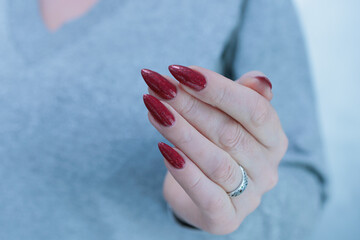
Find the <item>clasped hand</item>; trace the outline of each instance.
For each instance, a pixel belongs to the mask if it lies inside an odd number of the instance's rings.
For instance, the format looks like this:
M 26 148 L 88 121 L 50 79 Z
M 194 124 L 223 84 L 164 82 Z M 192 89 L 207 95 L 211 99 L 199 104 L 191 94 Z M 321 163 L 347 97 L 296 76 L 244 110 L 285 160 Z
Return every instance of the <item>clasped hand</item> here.
M 164 143 L 159 143 L 159 148 L 164 157 L 168 171 L 163 184 L 163 191 L 164 197 L 178 217 L 191 224 L 205 231 L 215 234 L 227 234 L 236 230 L 245 218 L 259 206 L 263 194 L 273 188 L 278 180 L 278 165 L 285 153 L 288 145 L 288 140 L 282 128 L 278 115 L 270 103 L 272 98 L 271 83 L 265 75 L 259 72 L 250 72 L 244 75 L 240 79 L 233 81 L 215 72 L 196 66 L 187 67 L 176 65 L 172 65 L 168 68 L 177 81 L 168 76 L 161 75 L 151 70 L 143 69 L 141 73 L 145 81 L 149 86 L 149 94 L 144 95 L 144 102 L 149 111 L 149 120 L 158 131 L 176 147 L 172 148 Z M 239 164 L 245 169 L 248 175 L 248 185 L 245 191 L 239 196 L 230 198 L 227 193 L 237 188 L 242 179 L 242 175 Z

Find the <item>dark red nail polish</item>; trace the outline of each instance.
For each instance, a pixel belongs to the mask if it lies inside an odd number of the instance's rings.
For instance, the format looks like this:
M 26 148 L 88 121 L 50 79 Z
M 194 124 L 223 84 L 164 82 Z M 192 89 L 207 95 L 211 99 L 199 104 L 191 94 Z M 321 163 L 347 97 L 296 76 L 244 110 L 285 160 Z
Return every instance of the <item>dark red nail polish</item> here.
M 200 73 L 190 68 L 184 66 L 178 65 L 169 65 L 169 70 L 174 77 L 181 83 L 198 91 L 202 90 L 206 85 L 206 80 L 204 76 Z
M 147 85 L 162 98 L 167 99 L 171 99 L 175 97 L 177 93 L 177 91 L 176 86 L 175 86 L 169 81 L 164 77 L 158 73 L 150 70 L 148 69 L 141 69 L 141 74 Z
M 271 90 L 272 88 L 272 83 L 271 82 L 267 77 L 263 76 L 256 76 L 255 78 L 259 80 L 267 83 L 270 87 Z
M 181 155 L 171 147 L 168 145 L 162 142 L 159 142 L 158 145 L 160 151 L 166 160 L 174 167 L 178 169 L 180 169 L 184 167 L 185 162 Z
M 164 126 L 170 126 L 175 122 L 175 118 L 168 108 L 163 104 L 156 98 L 153 96 L 148 94 L 144 94 L 143 96 L 143 100 L 145 105 L 154 118 L 161 124 Z

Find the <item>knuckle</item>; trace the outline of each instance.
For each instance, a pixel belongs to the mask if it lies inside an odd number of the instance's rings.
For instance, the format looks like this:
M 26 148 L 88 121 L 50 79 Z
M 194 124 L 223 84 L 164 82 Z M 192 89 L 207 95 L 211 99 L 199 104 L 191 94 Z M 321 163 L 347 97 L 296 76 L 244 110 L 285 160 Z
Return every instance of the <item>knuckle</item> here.
M 190 129 L 186 129 L 183 131 L 181 131 L 181 135 L 180 133 L 178 138 L 177 141 L 179 144 L 180 145 L 184 145 L 191 144 L 191 143 L 193 139 L 193 135 L 192 131 L 188 130 Z
M 219 215 L 214 213 L 220 213 L 225 209 L 226 205 L 227 204 L 222 196 L 215 196 L 213 197 L 208 199 L 208 200 L 202 207 L 205 212 L 210 213 L 212 213 L 208 215 L 210 216 L 209 219 L 211 219 L 217 222 L 218 216 Z
M 238 182 L 237 168 L 231 164 L 231 162 L 229 158 L 224 157 L 220 160 L 218 165 L 212 173 L 211 176 L 212 180 L 213 179 L 217 182 L 222 185 L 233 186 Z
M 233 123 L 235 124 L 224 124 L 221 130 L 220 131 L 219 138 L 219 142 L 224 150 L 229 151 L 234 150 L 238 150 L 247 151 L 251 150 L 251 139 L 242 128 L 240 124 L 239 124 Z
M 267 190 L 269 190 L 273 188 L 277 185 L 278 181 L 278 173 L 277 168 L 272 169 L 274 170 L 269 170 L 266 176 L 267 188 Z
M 254 193 L 250 196 L 249 196 L 251 203 L 247 209 L 246 213 L 245 214 L 247 215 L 251 213 L 257 209 L 260 205 L 262 200 L 262 195 L 265 193 L 257 192 L 255 193 Z
M 223 87 L 218 89 L 217 94 L 214 94 L 214 95 L 211 100 L 214 104 L 215 106 L 219 106 L 223 105 L 225 100 L 228 95 L 228 91 L 229 92 L 227 88 L 225 87 Z
M 261 126 L 269 120 L 270 116 L 270 110 L 269 103 L 264 100 L 261 96 L 257 96 L 255 102 L 255 103 L 250 116 L 252 124 L 253 123 L 256 127 Z
M 199 101 L 192 97 L 190 97 L 182 107 L 181 112 L 182 114 L 186 115 L 190 115 L 196 112 L 197 107 L 198 109 L 198 105 Z
M 260 206 L 261 202 L 261 196 L 260 195 L 255 197 L 254 197 L 253 201 L 252 201 L 254 205 L 254 210 Z
M 192 191 L 197 191 L 200 187 L 201 189 L 202 181 L 201 177 L 199 177 L 195 179 L 194 182 L 193 181 L 190 185 L 189 183 L 189 189 Z
M 275 156 L 276 160 L 275 161 L 276 165 L 280 165 L 279 164 L 286 152 L 288 148 L 289 142 L 289 141 L 286 135 L 283 133 L 280 138 L 279 142 L 275 151 Z

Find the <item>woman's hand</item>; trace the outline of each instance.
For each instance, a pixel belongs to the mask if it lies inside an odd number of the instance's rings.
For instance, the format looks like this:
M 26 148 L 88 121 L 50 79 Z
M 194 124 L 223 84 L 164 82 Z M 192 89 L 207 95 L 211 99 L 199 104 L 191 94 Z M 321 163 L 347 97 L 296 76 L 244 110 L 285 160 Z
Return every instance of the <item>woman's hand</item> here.
M 236 230 L 244 219 L 248 215 L 259 206 L 262 195 L 276 185 L 278 177 L 278 165 L 288 147 L 288 141 L 275 110 L 270 103 L 272 97 L 271 84 L 265 76 L 258 72 L 247 73 L 235 82 L 207 69 L 194 66 L 189 68 L 177 65 L 172 65 L 168 68 L 172 74 L 180 83 L 171 78 L 146 69 L 142 69 L 142 74 L 149 87 L 150 95 L 144 95 L 144 101 L 150 113 L 148 118 L 155 128 L 177 148 L 173 148 L 163 143 L 159 143 L 159 147 L 166 160 L 165 164 L 169 171 L 165 178 L 163 192 L 166 200 L 179 218 L 201 229 L 214 234 L 227 234 Z M 243 167 L 249 176 L 248 185 L 245 191 L 239 196 L 230 198 L 227 193 L 237 188 L 242 179 L 242 175 L 239 165 Z

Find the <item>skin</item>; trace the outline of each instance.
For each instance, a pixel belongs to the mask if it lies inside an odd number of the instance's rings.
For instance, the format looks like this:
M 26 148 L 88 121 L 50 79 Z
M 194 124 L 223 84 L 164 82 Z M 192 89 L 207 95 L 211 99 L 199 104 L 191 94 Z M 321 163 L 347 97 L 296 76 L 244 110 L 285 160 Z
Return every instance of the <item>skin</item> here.
M 288 140 L 282 128 L 276 112 L 271 105 L 272 93 L 269 85 L 255 77 L 265 75 L 260 72 L 249 72 L 234 82 L 217 73 L 200 67 L 192 66 L 191 68 L 203 74 L 207 81 L 207 86 L 201 91 L 195 91 L 179 83 L 170 77 L 164 76 L 177 87 L 178 93 L 174 99 L 168 100 L 162 99 L 149 89 L 150 94 L 160 99 L 174 115 L 176 120 L 172 126 L 166 128 L 160 124 L 148 113 L 149 119 L 153 126 L 166 138 L 176 146 L 175 150 L 185 159 L 185 166 L 181 169 L 176 169 L 163 159 L 168 171 L 164 180 L 163 189 L 164 197 L 179 218 L 205 231 L 215 234 L 227 234 L 235 231 L 246 217 L 259 206 L 263 194 L 271 189 L 276 185 L 278 178 L 277 172 L 279 163 L 286 151 L 288 144 Z M 56 31 L 65 23 L 83 15 L 93 7 L 98 0 L 39 0 L 44 22 L 50 31 Z M 229 198 L 226 192 L 235 189 L 241 181 L 241 174 L 237 164 L 242 165 L 249 175 L 249 183 L 247 189 L 239 196 L 235 198 Z
M 172 166 L 164 159 L 164 163 L 168 169 L 163 186 L 163 195 L 178 217 L 191 224 L 205 231 L 218 235 L 228 234 L 236 230 L 247 216 L 259 206 L 263 194 L 273 188 L 278 180 L 278 165 L 285 153 L 288 145 L 288 140 L 282 128 L 276 112 L 270 103 L 272 95 L 269 85 L 255 78 L 264 74 L 257 72 L 249 72 L 234 82 L 217 73 L 193 65 L 191 68 L 203 74 L 207 81 L 206 87 L 200 91 L 196 91 L 179 83 L 168 76 L 163 76 L 177 86 L 178 92 L 176 97 L 170 100 L 163 100 L 156 93 L 149 89 L 150 94 L 162 100 L 164 104 L 175 116 L 175 124 L 169 127 L 165 127 L 160 124 L 148 113 L 149 119 L 153 126 L 166 138 L 176 146 L 175 150 L 185 159 L 185 166 L 181 169 L 177 169 Z M 242 178 L 238 163 L 248 172 L 249 182 L 247 189 L 239 196 L 235 198 L 231 198 L 225 193 L 236 189 Z
M 99 0 L 75 0 L 77 1 L 71 0 L 38 0 L 44 22 L 44 23 L 50 32 L 54 32 L 58 30 L 62 25 L 83 15 L 89 11 Z

